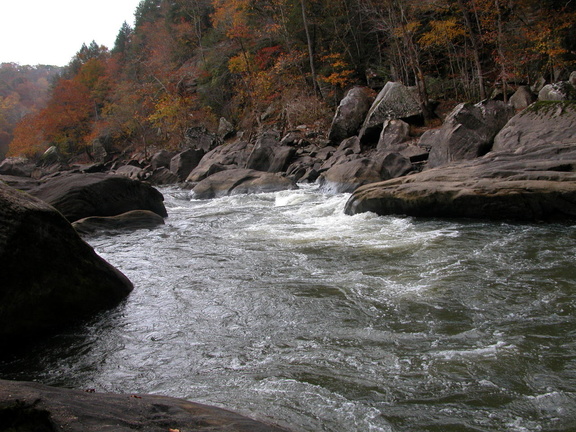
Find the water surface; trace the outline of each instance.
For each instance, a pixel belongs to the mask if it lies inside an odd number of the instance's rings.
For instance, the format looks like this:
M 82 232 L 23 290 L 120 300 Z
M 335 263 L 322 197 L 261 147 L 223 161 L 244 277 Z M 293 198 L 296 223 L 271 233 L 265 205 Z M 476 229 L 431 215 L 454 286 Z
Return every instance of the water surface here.
M 173 188 L 163 190 L 169 215 L 165 227 L 118 235 L 93 236 L 87 239 L 103 257 L 123 271 L 134 282 L 135 290 L 121 306 L 84 325 L 56 337 L 18 361 L 0 363 L 0 371 L 5 378 L 36 380 L 48 384 L 110 392 L 165 394 L 219 406 L 299 431 L 576 431 L 576 268 L 576 227 L 568 225 L 534 225 L 380 217 L 370 213 L 352 216 L 342 214 L 347 195 L 325 195 L 311 186 L 297 191 L 229 197 L 208 201 L 190 200 L 188 192 Z

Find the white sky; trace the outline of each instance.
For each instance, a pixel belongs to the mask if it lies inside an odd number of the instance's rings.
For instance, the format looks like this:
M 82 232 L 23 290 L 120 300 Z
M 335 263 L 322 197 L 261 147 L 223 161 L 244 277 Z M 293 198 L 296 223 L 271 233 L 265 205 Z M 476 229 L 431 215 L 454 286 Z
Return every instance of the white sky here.
M 60 66 L 66 65 L 81 47 L 83 43 L 89 44 L 94 40 L 98 44 L 112 49 L 117 35 L 124 20 L 133 27 L 135 11 L 141 0 L 0 0 L 0 63 L 11 62 L 27 65 L 45 64 Z

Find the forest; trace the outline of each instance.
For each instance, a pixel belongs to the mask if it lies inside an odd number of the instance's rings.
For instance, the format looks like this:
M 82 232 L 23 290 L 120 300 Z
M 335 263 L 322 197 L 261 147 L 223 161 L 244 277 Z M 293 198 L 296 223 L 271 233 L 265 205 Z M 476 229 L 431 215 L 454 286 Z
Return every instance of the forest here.
M 326 131 L 339 100 L 353 85 L 366 85 L 377 91 L 388 81 L 399 81 L 414 88 L 428 121 L 434 119 L 434 105 L 442 101 L 479 101 L 498 93 L 504 97 L 518 85 L 563 79 L 576 67 L 576 2 L 561 0 L 142 0 L 136 10 L 134 25 L 123 24 L 111 49 L 93 42 L 82 46 L 66 67 L 0 65 L 0 149 L 9 145 L 8 156 L 35 157 L 53 145 L 65 156 L 91 159 L 96 145 L 109 152 L 180 148 L 185 131 L 192 127 L 216 129 L 222 116 L 240 130 L 252 131 L 269 124 L 284 130 L 304 124 Z

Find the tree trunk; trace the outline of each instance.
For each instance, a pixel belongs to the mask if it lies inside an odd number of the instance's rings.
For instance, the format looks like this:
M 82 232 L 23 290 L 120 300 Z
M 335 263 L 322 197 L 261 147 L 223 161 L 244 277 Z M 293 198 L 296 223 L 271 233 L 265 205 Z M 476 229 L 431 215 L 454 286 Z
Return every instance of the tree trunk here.
M 310 67 L 314 90 L 317 95 L 322 96 L 320 89 L 317 82 L 316 74 L 313 55 L 313 46 L 309 30 L 305 4 L 304 0 L 300 0 L 302 12 L 303 23 L 307 40 L 309 59 Z

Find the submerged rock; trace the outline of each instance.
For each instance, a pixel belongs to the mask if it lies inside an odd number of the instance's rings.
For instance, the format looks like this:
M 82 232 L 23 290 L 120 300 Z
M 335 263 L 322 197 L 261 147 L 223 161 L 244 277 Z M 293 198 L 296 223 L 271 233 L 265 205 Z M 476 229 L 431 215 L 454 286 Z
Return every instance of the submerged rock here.
M 92 233 L 100 231 L 121 231 L 143 229 L 150 229 L 164 224 L 164 219 L 155 213 L 147 210 L 134 210 L 115 216 L 95 216 L 81 219 L 73 222 L 73 226 L 79 233 Z
M 222 171 L 212 175 L 198 183 L 193 189 L 193 198 L 198 199 L 210 199 L 229 195 L 273 192 L 298 188 L 293 180 L 276 173 L 270 173 L 247 169 L 232 169 L 230 170 Z
M 142 182 L 118 176 L 96 173 L 94 174 L 66 174 L 50 180 L 38 187 L 30 190 L 31 194 L 41 199 L 56 208 L 71 222 L 90 216 L 113 216 L 133 210 L 150 210 L 163 217 L 167 216 L 162 194 L 151 186 Z
M 126 277 L 97 255 L 91 247 L 81 239 L 66 219 L 56 210 L 44 202 L 0 183 L 0 261 L 2 265 L 2 281 L 0 285 L 0 342 L 4 347 L 26 342 L 60 329 L 78 320 L 89 316 L 105 308 L 115 305 L 128 295 L 133 286 Z
M 92 392 L 51 387 L 36 383 L 0 380 L 0 427 L 6 431 L 77 432 L 99 432 L 103 431 L 130 432 L 137 430 L 149 432 L 187 431 L 208 432 L 286 432 L 285 429 L 256 421 L 226 410 L 170 397 L 153 395 L 117 394 L 103 394 Z

